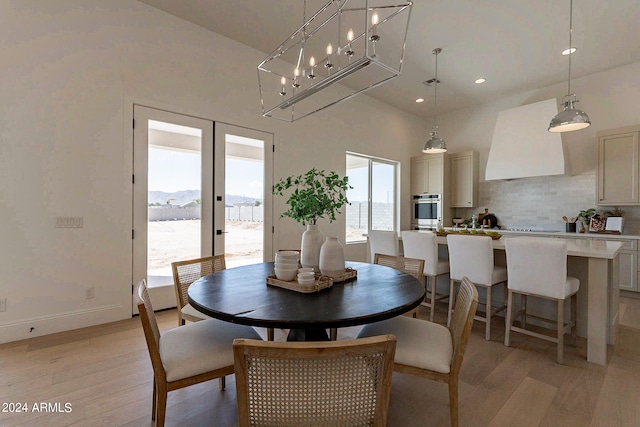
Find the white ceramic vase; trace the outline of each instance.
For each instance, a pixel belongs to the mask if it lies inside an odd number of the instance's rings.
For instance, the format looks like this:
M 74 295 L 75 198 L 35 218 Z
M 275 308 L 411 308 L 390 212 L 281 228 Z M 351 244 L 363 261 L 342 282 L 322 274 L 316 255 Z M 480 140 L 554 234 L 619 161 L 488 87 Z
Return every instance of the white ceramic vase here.
M 314 224 L 307 224 L 307 230 L 302 234 L 301 251 L 301 255 L 300 262 L 303 267 L 310 267 L 317 271 L 319 270 L 319 266 L 320 250 L 323 244 L 324 238 L 323 234 L 318 230 L 318 226 Z
M 327 237 L 320 251 L 320 265 L 319 265 L 321 274 L 331 277 L 339 276 L 345 272 L 345 261 L 343 248 L 337 239 L 337 237 Z

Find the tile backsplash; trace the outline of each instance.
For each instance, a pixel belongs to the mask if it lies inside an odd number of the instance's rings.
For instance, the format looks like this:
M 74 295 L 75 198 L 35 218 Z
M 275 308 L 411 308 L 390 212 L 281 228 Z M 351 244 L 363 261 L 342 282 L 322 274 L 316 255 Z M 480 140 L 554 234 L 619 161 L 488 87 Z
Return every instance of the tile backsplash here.
M 537 230 L 555 230 L 564 231 L 565 227 L 562 216 L 573 217 L 578 215 L 579 211 L 590 208 L 596 208 L 600 213 L 610 209 L 606 207 L 597 207 L 595 203 L 596 174 L 584 174 L 575 176 L 558 176 L 515 179 L 514 180 L 486 181 L 479 183 L 479 205 L 475 208 L 456 209 L 455 215 L 469 218 L 475 213 L 482 213 L 486 207 L 497 217 L 499 225 L 505 228 L 527 228 Z M 640 206 L 621 206 L 625 220 L 623 234 L 640 234 Z

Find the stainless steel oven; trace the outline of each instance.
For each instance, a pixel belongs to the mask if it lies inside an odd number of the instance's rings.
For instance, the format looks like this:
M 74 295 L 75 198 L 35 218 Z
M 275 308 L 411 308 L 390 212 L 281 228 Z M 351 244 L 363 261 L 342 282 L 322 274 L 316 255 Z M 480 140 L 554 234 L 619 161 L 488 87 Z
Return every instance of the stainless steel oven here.
M 442 218 L 442 196 L 439 194 L 421 194 L 412 196 L 412 228 L 417 229 L 436 229 L 438 220 Z

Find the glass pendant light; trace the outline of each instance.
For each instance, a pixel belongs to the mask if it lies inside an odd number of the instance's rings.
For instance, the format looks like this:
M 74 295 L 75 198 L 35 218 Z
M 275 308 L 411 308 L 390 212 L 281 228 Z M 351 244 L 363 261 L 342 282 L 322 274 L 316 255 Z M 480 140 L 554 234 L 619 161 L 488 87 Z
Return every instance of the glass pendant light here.
M 574 108 L 574 104 L 578 102 L 576 95 L 571 93 L 571 57 L 573 53 L 571 49 L 568 54 L 569 58 L 568 93 L 564 98 L 564 107 L 563 111 L 557 114 L 550 122 L 548 130 L 550 132 L 567 132 L 582 129 L 588 127 L 591 123 L 589 117 L 584 111 Z M 570 0 L 570 20 L 569 43 L 569 49 L 573 48 L 572 43 L 572 6 L 573 0 Z
M 437 118 L 437 97 L 438 73 L 437 74 L 438 66 L 438 55 L 443 50 L 440 48 L 435 48 L 432 52 L 436 57 L 435 77 L 434 82 L 435 87 L 434 106 L 435 111 L 434 118 L 434 125 L 430 134 L 431 138 L 427 141 L 426 141 L 422 150 L 423 153 L 443 153 L 447 151 L 446 145 L 444 140 L 440 138 L 438 133 Z

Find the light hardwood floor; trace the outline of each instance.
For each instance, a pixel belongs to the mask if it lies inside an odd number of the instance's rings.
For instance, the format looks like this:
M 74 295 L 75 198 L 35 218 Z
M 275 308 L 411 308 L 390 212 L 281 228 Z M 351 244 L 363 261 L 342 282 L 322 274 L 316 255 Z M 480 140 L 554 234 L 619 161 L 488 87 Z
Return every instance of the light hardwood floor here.
M 556 364 L 555 344 L 513 333 L 512 348 L 503 346 L 504 327 L 497 321 L 490 343 L 484 340 L 484 323 L 475 323 L 461 372 L 460 397 L 460 418 L 462 426 L 640 426 L 640 300 L 621 298 L 621 323 L 616 344 L 607 368 L 587 363 L 585 341 L 580 339 L 576 348 L 565 346 L 565 365 Z M 0 410 L 9 409 L 11 403 L 27 404 L 28 412 L 0 412 L 0 426 L 92 426 L 151 426 L 152 371 L 139 319 L 133 319 L 8 344 L 0 345 Z M 394 373 L 388 425 L 401 427 L 420 426 L 445 426 L 449 424 L 447 387 L 442 384 Z M 233 377 L 228 377 L 226 390 L 220 393 L 217 380 L 173 392 L 169 394 L 167 426 L 236 426 L 235 386 Z M 173 328 L 177 323 L 176 310 L 157 313 L 162 330 Z M 354 337 L 360 328 L 347 328 L 339 331 L 339 339 Z M 439 304 L 436 321 L 446 322 L 446 307 Z M 34 412 L 33 405 L 48 404 L 49 412 Z M 421 307 L 420 317 L 428 319 L 428 312 Z M 285 331 L 277 331 L 277 339 L 283 339 Z M 65 412 L 65 404 L 71 404 L 70 411 Z

